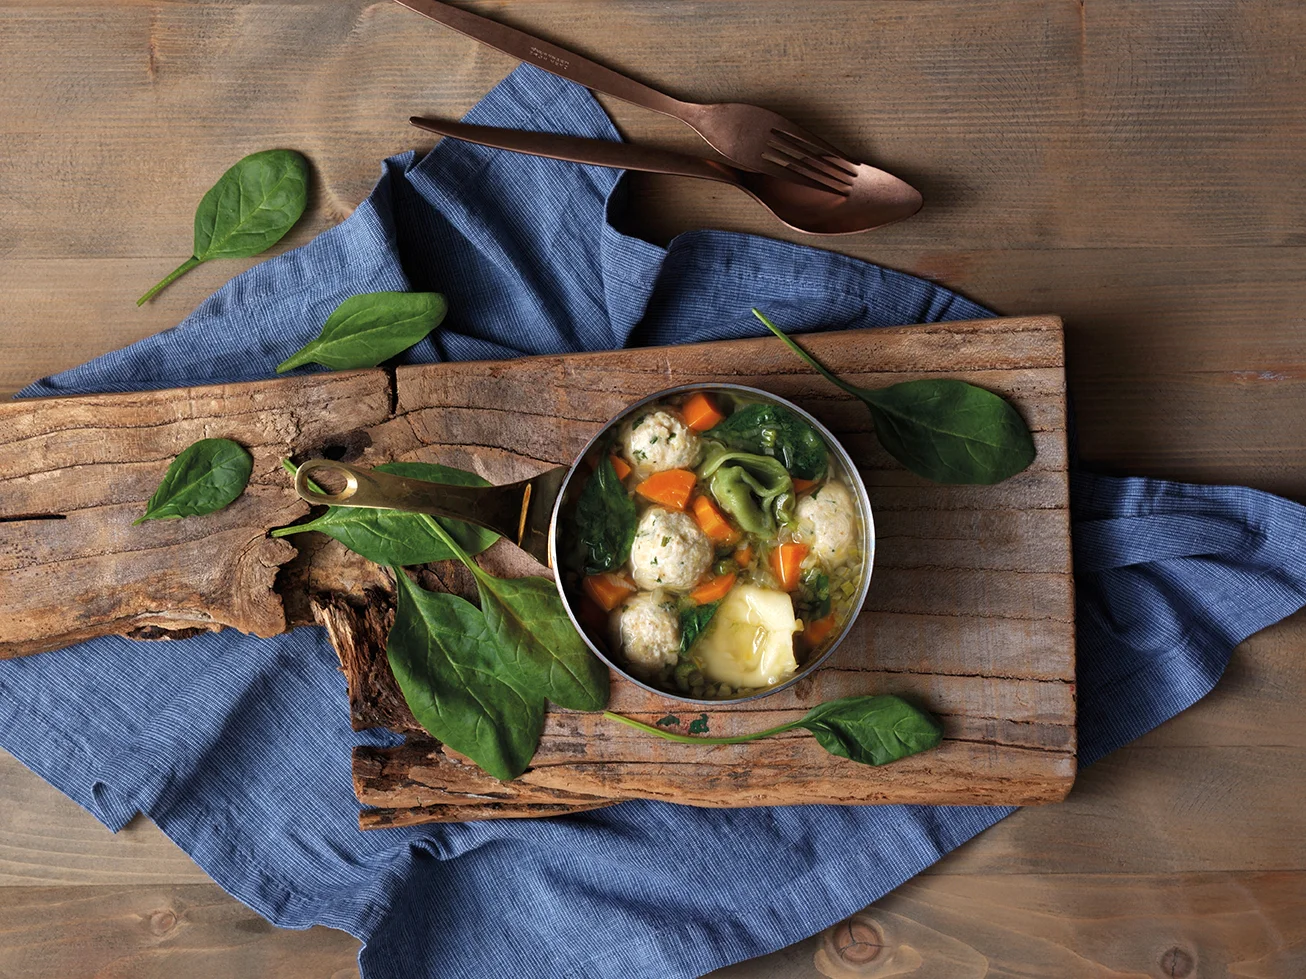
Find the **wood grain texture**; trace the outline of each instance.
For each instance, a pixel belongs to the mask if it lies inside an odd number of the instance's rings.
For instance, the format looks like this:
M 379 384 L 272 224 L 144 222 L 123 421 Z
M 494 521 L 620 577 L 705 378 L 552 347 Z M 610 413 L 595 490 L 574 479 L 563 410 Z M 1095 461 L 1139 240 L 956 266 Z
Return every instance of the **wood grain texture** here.
M 1009 315 L 1054 310 L 1066 318 L 1069 380 L 1084 458 L 1113 471 L 1250 485 L 1306 500 L 1306 375 L 1300 311 L 1306 301 L 1306 183 L 1294 177 L 1306 150 L 1306 65 L 1299 53 L 1306 7 L 1291 0 L 876 0 L 701 0 L 693 4 L 478 0 L 467 5 L 556 39 L 688 98 L 740 98 L 770 105 L 921 186 L 927 208 L 910 222 L 834 243 L 805 241 L 931 277 Z M 347 214 L 372 186 L 380 157 L 415 145 L 404 120 L 412 111 L 457 116 L 509 69 L 510 61 L 384 2 L 0 0 L 0 196 L 0 393 L 172 325 L 248 261 L 207 264 L 139 311 L 131 301 L 187 253 L 194 204 L 224 166 L 250 151 L 286 143 L 312 154 L 318 189 L 308 216 L 281 247 L 295 246 Z M 1017 924 L 1006 906 L 975 899 L 909 933 L 924 963 L 908 975 L 953 974 L 953 963 L 984 957 L 990 976 L 1182 976 L 1162 955 L 1177 944 L 1196 953 L 1192 975 L 1299 979 L 1301 943 L 1266 953 L 1261 937 L 1284 904 L 1280 875 L 1230 871 L 1215 903 L 1234 909 L 1227 921 L 1184 900 L 1190 876 L 1129 873 L 1136 858 L 1217 874 L 1256 863 L 1264 837 L 1243 838 L 1244 814 L 1258 810 L 1286 844 L 1306 839 L 1300 803 L 1306 776 L 1220 785 L 1221 747 L 1305 746 L 1306 630 L 1298 617 L 1243 644 L 1214 695 L 1138 743 L 1156 750 L 1169 787 L 1204 783 L 1199 841 L 1148 785 L 1153 766 L 1087 769 L 1070 800 L 1093 793 L 1074 817 L 1076 875 L 1057 872 L 1064 806 L 1044 807 L 1007 820 L 934 868 L 941 874 L 994 847 L 990 868 L 1025 867 L 1031 898 Z M 0 792 L 0 884 L 85 875 L 172 873 L 166 860 L 136 846 L 149 825 L 114 836 L 16 765 Z M 795 238 L 739 195 L 703 182 L 635 176 L 622 227 L 665 243 L 678 232 L 706 226 Z M 105 975 L 98 952 L 83 964 L 65 952 L 87 928 L 125 964 L 114 975 L 149 975 L 131 919 L 56 914 L 35 896 L 50 920 L 37 956 L 24 942 L 0 942 L 0 971 L 43 979 Z M 238 970 L 248 918 L 235 913 L 205 933 L 206 955 L 161 973 L 302 977 L 353 973 L 353 953 L 321 930 L 307 934 L 338 952 L 335 966 L 320 963 L 305 944 Z M 700 152 L 702 145 L 676 122 L 608 101 L 628 138 Z M 732 979 L 816 979 L 811 942 L 722 972 Z M 1101 919 L 1082 912 L 1108 874 L 1121 875 L 1110 899 L 1129 913 Z M 937 875 L 912 882 L 921 915 L 952 900 Z M 1152 800 L 1144 834 L 1112 800 Z M 11 835 L 5 827 L 49 814 L 48 825 Z M 1218 749 L 1167 753 L 1172 745 Z
M 681 747 L 623 731 L 598 717 L 551 710 L 531 771 L 499 788 L 427 745 L 395 750 L 359 749 L 354 777 L 360 801 L 383 809 L 412 811 L 443 794 L 451 801 L 484 794 L 529 805 L 570 799 L 588 808 L 597 799 L 650 798 L 702 806 L 832 802 L 1051 801 L 1061 798 L 1073 777 L 1073 605 L 1069 565 L 1060 330 L 1055 320 L 1030 318 L 815 336 L 805 341 L 816 354 L 853 382 L 873 387 L 941 372 L 973 381 L 1012 397 L 1032 426 L 1041 454 L 1029 471 L 998 487 L 934 487 L 905 472 L 874 442 L 865 408 L 853 398 L 819 382 L 784 347 L 769 339 L 631 353 L 525 359 L 497 365 L 447 364 L 398 369 L 395 423 L 374 435 L 362 459 L 422 457 L 475 470 L 495 482 L 518 479 L 573 458 L 604 421 L 633 401 L 663 387 L 707 379 L 744 383 L 794 399 L 830 426 L 859 462 L 877 512 L 877 569 L 867 612 L 824 669 L 794 688 L 760 702 L 707 710 L 712 734 L 735 735 L 791 721 L 819 701 L 871 690 L 917 696 L 943 718 L 948 733 L 943 748 L 873 771 L 828 756 L 809 736 L 794 734 L 745 745 L 715 747 L 690 761 Z M 651 722 L 669 713 L 668 702 L 618 680 L 610 709 Z M 459 818 L 463 811 L 435 806 L 432 819 Z
M 1118 976 L 1191 979 L 1208 976 L 1289 977 L 1306 968 L 1306 876 L 1298 872 L 1242 873 L 1065 875 L 1054 878 L 1022 875 L 975 876 L 909 881 L 889 896 L 782 955 L 713 973 L 720 979 L 876 979 L 905 975 L 923 979 L 990 979 L 994 977 L 1051 976 L 1079 979 Z
M 288 627 L 283 605 L 274 588 L 279 567 L 296 554 L 291 545 L 266 537 L 267 529 L 298 520 L 309 508 L 288 491 L 281 459 L 327 445 L 353 427 L 383 420 L 389 412 L 389 384 L 384 372 L 361 372 L 306 383 L 303 379 L 263 385 L 228 385 L 172 391 L 0 403 L 0 589 L 0 658 L 42 652 L 102 634 L 162 639 L 229 627 L 262 636 L 276 635 Z M 207 437 L 235 438 L 255 456 L 250 485 L 237 501 L 214 515 L 133 525 L 173 458 L 194 441 Z M 53 515 L 61 519 L 21 519 L 34 515 Z
M 998 486 L 934 486 L 907 472 L 876 443 L 864 405 L 821 379 L 774 338 L 495 362 L 429 365 L 328 376 L 135 394 L 17 402 L 0 407 L 9 422 L 0 453 L 9 475 L 4 515 L 63 512 L 67 520 L 0 522 L 0 539 L 12 552 L 0 602 L 17 610 L 0 649 L 16 656 L 98 634 L 227 626 L 272 635 L 288 625 L 274 581 L 293 549 L 263 534 L 306 513 L 279 464 L 333 446 L 362 464 L 414 458 L 467 468 L 495 482 L 513 481 L 574 458 L 610 417 L 654 391 L 698 380 L 742 383 L 785 396 L 816 413 L 852 453 L 868 483 L 877 526 L 877 566 L 866 611 L 826 666 L 791 689 L 752 703 L 706 710 L 713 735 L 742 734 L 795 720 L 820 701 L 872 691 L 907 695 L 926 704 L 945 724 L 942 746 L 875 771 L 829 755 L 805 732 L 686 755 L 686 748 L 623 729 L 597 715 L 550 711 L 532 769 L 494 795 L 505 806 L 462 808 L 488 791 L 457 770 L 468 767 L 438 751 L 359 749 L 354 780 L 361 803 L 412 813 L 439 797 L 459 808 L 433 807 L 433 820 L 498 815 L 513 800 L 527 806 L 644 798 L 713 806 L 814 803 L 1040 803 L 1063 799 L 1075 775 L 1074 672 L 1062 330 L 1056 317 L 1029 317 L 814 335 L 803 342 L 832 369 L 855 383 L 876 387 L 931 375 L 974 382 L 1010 398 L 1031 425 L 1039 454 L 1029 470 Z M 328 585 L 348 582 L 358 563 L 339 548 L 311 542 L 310 605 L 334 637 L 349 683 L 354 722 L 413 730 L 384 657 L 386 579 L 346 596 Z M 153 523 L 143 552 L 129 518 L 153 489 L 152 472 L 200 433 L 231 436 L 254 451 L 258 478 L 238 504 L 208 518 Z M 680 706 L 617 678 L 610 708 L 652 723 Z M 227 553 L 229 532 L 248 542 L 265 574 L 255 588 L 211 556 Z M 70 567 L 85 568 L 72 603 L 61 603 Z M 269 611 L 261 621 L 245 614 L 247 591 Z M 176 573 L 187 560 L 209 569 L 211 577 Z M 470 591 L 466 573 L 437 586 Z M 32 525 L 61 528 L 61 535 L 30 536 Z M 286 575 L 281 588 L 305 586 L 303 577 Z M 59 581 L 42 592 L 33 583 Z
M 344 933 L 320 927 L 302 931 L 278 929 L 228 897 L 213 883 L 185 885 L 42 887 L 0 889 L 0 969 L 6 976 L 41 977 L 121 977 L 125 979 L 218 979 L 228 977 L 312 976 L 345 979 L 359 975 L 353 960 L 359 943 Z

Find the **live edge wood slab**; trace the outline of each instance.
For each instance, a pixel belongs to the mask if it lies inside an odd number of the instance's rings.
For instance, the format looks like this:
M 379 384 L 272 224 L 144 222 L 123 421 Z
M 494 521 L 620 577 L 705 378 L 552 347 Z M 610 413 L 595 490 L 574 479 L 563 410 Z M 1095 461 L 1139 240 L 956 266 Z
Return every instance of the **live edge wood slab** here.
M 1063 336 L 1056 317 L 1023 317 L 808 336 L 803 344 L 853 383 L 875 386 L 934 374 L 962 378 L 1004 394 L 1016 404 L 1034 432 L 1039 455 L 1030 470 L 995 487 L 937 486 L 913 477 L 880 449 L 864 406 L 822 380 L 772 338 L 664 348 L 324 374 L 253 383 L 0 404 L 0 657 L 45 652 L 101 634 L 160 640 L 229 627 L 266 637 L 314 621 L 327 627 L 348 678 L 354 727 L 385 726 L 409 735 L 401 748 L 356 750 L 353 770 L 364 826 L 570 812 L 639 797 L 706 806 L 830 803 L 1033 804 L 1063 799 L 1075 775 L 1074 614 L 1070 558 Z M 420 732 L 399 696 L 383 654 L 394 591 L 385 573 L 316 534 L 273 540 L 266 531 L 307 516 L 279 462 L 325 454 L 371 465 L 395 459 L 437 461 L 507 482 L 571 460 L 602 423 L 632 401 L 673 384 L 713 380 L 755 385 L 800 403 L 828 425 L 859 463 L 876 514 L 877 554 L 869 598 L 856 627 L 824 669 L 792 689 L 759 701 L 705 712 L 712 735 L 743 733 L 790 720 L 821 700 L 858 693 L 900 692 L 925 704 L 944 720 L 946 739 L 938 749 L 877 769 L 830 757 L 801 731 L 747 745 L 694 748 L 656 740 L 591 715 L 551 709 L 533 768 L 510 784 L 491 779 Z M 132 526 L 172 456 L 198 437 L 240 440 L 256 458 L 250 488 L 233 506 L 210 516 Z M 701 713 L 614 679 L 611 709 L 652 722 L 673 714 L 684 731 Z M 481 559 L 500 574 L 545 573 L 521 552 L 501 541 Z M 421 573 L 425 586 L 467 593 L 470 576 L 453 566 L 432 566 Z

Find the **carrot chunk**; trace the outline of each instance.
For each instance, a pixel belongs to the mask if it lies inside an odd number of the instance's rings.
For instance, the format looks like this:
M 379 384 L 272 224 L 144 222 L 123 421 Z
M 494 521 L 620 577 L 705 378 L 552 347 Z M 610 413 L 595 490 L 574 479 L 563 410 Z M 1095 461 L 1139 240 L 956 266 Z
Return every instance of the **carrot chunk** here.
M 636 492 L 655 503 L 659 503 L 672 509 L 683 511 L 688 504 L 697 480 L 695 473 L 688 470 L 674 469 L 655 473 L 636 486 Z
M 812 479 L 801 479 L 796 477 L 792 480 L 795 492 L 799 494 L 806 492 L 816 486 L 821 481 Z
M 710 397 L 702 392 L 695 392 L 685 401 L 682 410 L 685 421 L 689 428 L 695 431 L 705 431 L 713 427 L 723 420 L 725 416 L 718 410 Z
M 729 542 L 737 537 L 736 532 L 710 498 L 705 495 L 700 495 L 694 499 L 692 506 L 693 515 L 704 533 L 712 540 L 719 543 Z
M 746 543 L 735 550 L 734 558 L 741 567 L 746 568 L 751 566 L 754 558 L 754 552 L 751 544 Z
M 690 598 L 699 604 L 706 604 L 721 600 L 732 588 L 736 580 L 736 573 L 728 573 L 711 579 L 695 588 L 690 594 Z
M 622 458 L 613 454 L 610 458 L 615 471 L 619 480 L 623 480 L 631 473 L 631 466 Z
M 807 544 L 794 541 L 786 541 L 771 551 L 771 568 L 781 587 L 788 591 L 794 590 L 799 582 L 801 563 L 810 550 Z
M 626 597 L 635 592 L 637 588 L 631 581 L 619 575 L 608 572 L 586 576 L 581 584 L 584 592 L 605 611 L 610 612 L 624 601 Z
M 808 624 L 802 634 L 803 638 L 810 648 L 820 644 L 833 630 L 835 623 L 835 613 L 831 613 Z

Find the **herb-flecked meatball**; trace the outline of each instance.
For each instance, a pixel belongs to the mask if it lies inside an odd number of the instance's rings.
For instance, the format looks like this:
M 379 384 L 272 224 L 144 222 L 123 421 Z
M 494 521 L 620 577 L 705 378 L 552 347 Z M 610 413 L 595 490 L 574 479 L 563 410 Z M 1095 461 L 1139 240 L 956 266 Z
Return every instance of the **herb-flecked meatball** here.
M 621 440 L 625 457 L 637 470 L 648 474 L 673 469 L 689 469 L 697 465 L 702 456 L 702 444 L 697 434 L 686 426 L 678 416 L 667 410 L 655 410 L 638 415 L 621 427 Z
M 643 590 L 663 588 L 681 591 L 693 588 L 710 566 L 713 556 L 712 544 L 693 519 L 685 513 L 654 506 L 645 511 L 639 522 L 631 549 L 630 559 L 634 581 Z
M 799 533 L 812 547 L 812 553 L 828 568 L 835 568 L 846 562 L 854 554 L 858 540 L 857 524 L 858 514 L 856 505 L 847 487 L 839 482 L 828 482 L 800 500 L 796 511 Z
M 613 634 L 631 672 L 645 679 L 652 678 L 664 668 L 677 662 L 681 638 L 679 620 L 674 599 L 662 591 L 637 593 L 615 612 L 613 618 Z

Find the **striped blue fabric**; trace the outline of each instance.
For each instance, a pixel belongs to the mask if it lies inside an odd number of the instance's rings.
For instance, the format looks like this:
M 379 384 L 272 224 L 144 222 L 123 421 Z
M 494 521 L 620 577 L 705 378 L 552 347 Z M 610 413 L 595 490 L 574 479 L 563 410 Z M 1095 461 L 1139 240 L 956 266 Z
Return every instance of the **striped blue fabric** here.
M 869 903 L 1012 811 L 985 807 L 809 807 L 709 811 L 638 802 L 565 819 L 492 822 L 359 833 L 349 774 L 352 747 L 394 742 L 387 732 L 353 733 L 335 656 L 319 630 L 305 629 L 268 641 L 227 633 L 187 639 L 162 657 L 155 645 L 105 638 L 55 653 L 0 663 L 0 744 L 113 828 L 145 812 L 223 887 L 276 924 L 296 928 L 326 923 L 364 939 L 360 963 L 365 977 L 690 977 L 788 944 Z M 447 326 L 409 353 L 410 360 L 485 358 L 758 335 L 749 307 L 760 304 L 794 330 L 840 329 L 987 316 L 987 310 L 927 282 L 824 251 L 746 236 L 701 230 L 680 236 L 666 249 L 622 235 L 608 222 L 624 190 L 616 173 L 445 142 L 421 161 L 410 153 L 387 160 L 375 192 L 340 226 L 235 278 L 175 329 L 31 386 L 26 395 L 54 395 L 261 378 L 313 335 L 332 308 L 351 294 L 380 289 L 434 289 L 450 297 Z M 1255 490 L 1074 474 L 1072 501 L 1078 596 L 1081 759 L 1087 764 L 1194 703 L 1216 683 L 1236 642 L 1306 605 L 1306 509 Z M 533 69 L 520 68 L 472 111 L 474 122 L 618 138 L 589 93 Z

